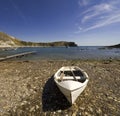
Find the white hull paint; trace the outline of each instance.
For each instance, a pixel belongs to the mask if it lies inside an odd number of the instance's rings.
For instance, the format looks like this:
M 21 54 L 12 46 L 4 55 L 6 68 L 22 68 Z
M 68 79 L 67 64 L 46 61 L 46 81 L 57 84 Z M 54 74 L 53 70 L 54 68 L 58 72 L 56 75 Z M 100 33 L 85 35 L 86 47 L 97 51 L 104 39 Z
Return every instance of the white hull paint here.
M 59 71 L 55 74 L 54 79 L 54 80 L 56 84 L 60 90 L 65 96 L 70 103 L 73 104 L 78 97 L 83 91 L 86 87 L 88 82 L 88 76 L 85 72 L 84 75 L 86 76 L 86 80 L 82 83 L 78 81 L 72 80 L 70 79 L 73 77 L 67 77 L 71 80 L 62 81 L 60 82 L 56 79 L 60 77 L 57 77 L 57 75 Z M 67 78 L 66 76 L 65 79 Z
M 87 81 L 86 84 L 83 85 L 78 87 L 75 89 L 71 89 L 71 90 L 68 88 L 66 87 L 65 89 L 61 84 L 57 84 L 57 85 L 60 90 L 65 96 L 70 103 L 73 104 L 78 97 L 83 91 L 87 85 Z M 72 83 L 72 85 L 75 85 L 77 83 L 75 81 L 71 81 Z M 69 81 L 67 81 L 68 83 L 70 82 Z M 71 85 L 69 85 L 69 86 L 70 86 Z M 70 84 L 71 84 L 71 83 L 70 83 Z
M 70 103 L 73 104 L 78 97 L 83 91 L 85 89 L 86 85 L 83 86 L 79 89 L 72 92 L 71 93 Z

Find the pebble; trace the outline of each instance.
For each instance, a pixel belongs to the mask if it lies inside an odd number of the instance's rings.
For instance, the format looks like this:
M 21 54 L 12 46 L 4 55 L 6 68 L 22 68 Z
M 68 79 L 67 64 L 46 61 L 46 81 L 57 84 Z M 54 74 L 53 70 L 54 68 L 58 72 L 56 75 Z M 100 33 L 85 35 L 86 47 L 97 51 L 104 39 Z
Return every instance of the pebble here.
M 7 63 L 0 62 L 0 109 L 6 110 L 7 112 L 9 108 L 9 113 L 11 112 L 14 113 L 9 115 L 17 115 L 16 113 L 20 114 L 21 115 L 29 115 L 29 113 L 33 114 L 35 116 L 37 115 L 40 116 L 39 113 L 43 115 L 44 116 L 50 115 L 51 116 L 57 116 L 61 115 L 68 116 L 85 116 L 100 115 L 105 114 L 102 116 L 108 116 L 110 113 L 114 115 L 119 113 L 119 106 L 118 104 L 120 103 L 119 96 L 119 82 L 120 80 L 118 79 L 120 72 L 120 67 L 117 65 L 119 64 L 116 60 L 116 63 L 112 62 L 108 65 L 102 63 L 98 61 L 76 61 L 78 60 L 74 61 L 74 65 L 76 65 L 85 69 L 88 74 L 90 78 L 88 85 L 85 90 L 79 97 L 75 103 L 71 106 L 67 105 L 66 99 L 62 97 L 61 96 L 60 91 L 58 91 L 57 87 L 53 88 L 52 87 L 53 83 L 49 85 L 49 77 L 51 77 L 61 66 L 70 65 L 71 65 L 72 61 L 58 61 L 53 61 L 49 64 L 47 61 L 33 62 L 27 63 L 25 62 L 21 63 L 13 62 Z M 60 97 L 60 101 L 56 98 L 58 98 Z M 92 66 L 96 65 L 96 67 L 95 68 Z M 46 106 L 46 109 L 44 109 L 44 106 Z M 106 71 L 108 69 L 111 71 Z M 113 83 L 117 83 L 118 84 L 113 84 Z M 1 111 L 0 111 L 1 114 L 3 112 Z M 5 108 L 3 107 L 6 106 Z
M 30 112 L 33 112 L 35 109 L 34 105 L 30 110 Z
M 78 108 L 81 110 L 85 110 L 85 108 L 83 107 Z
M 81 116 L 82 115 L 81 112 L 77 112 L 76 116 Z
M 89 107 L 89 109 L 92 113 L 93 112 L 93 108 Z
M 67 113 L 65 116 L 69 116 Z
M 103 113 L 102 112 L 100 108 L 98 109 L 97 110 L 98 115 L 99 114 Z
M 36 109 L 39 109 L 39 107 L 40 106 L 36 105 Z
M 60 113 L 63 111 L 61 110 L 56 111 L 59 113 Z

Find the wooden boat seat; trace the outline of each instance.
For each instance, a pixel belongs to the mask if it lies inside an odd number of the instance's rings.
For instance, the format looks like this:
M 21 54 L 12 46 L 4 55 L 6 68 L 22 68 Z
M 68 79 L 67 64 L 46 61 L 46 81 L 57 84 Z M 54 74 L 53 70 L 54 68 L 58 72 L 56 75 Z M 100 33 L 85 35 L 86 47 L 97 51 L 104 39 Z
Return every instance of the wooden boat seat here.
M 63 81 L 67 81 L 71 80 L 75 81 L 74 78 L 75 77 L 69 77 L 71 76 L 67 77 L 65 76 L 63 77 L 61 78 L 63 79 L 57 79 L 60 81 L 58 82 Z M 82 77 L 76 77 L 76 81 L 78 81 L 82 83 L 86 80 L 86 78 L 81 76 Z
M 72 76 L 63 76 L 62 79 L 65 80 L 74 80 L 74 77 Z M 76 80 L 80 80 L 80 78 L 82 77 L 78 76 L 77 75 Z

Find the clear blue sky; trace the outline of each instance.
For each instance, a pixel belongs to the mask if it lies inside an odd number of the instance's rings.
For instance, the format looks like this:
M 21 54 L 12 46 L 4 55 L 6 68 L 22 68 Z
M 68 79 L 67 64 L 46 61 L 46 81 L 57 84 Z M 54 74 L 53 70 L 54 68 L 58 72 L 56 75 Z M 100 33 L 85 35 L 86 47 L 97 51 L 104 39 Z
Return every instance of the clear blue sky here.
M 58 41 L 73 41 L 77 43 L 79 45 L 109 45 L 116 44 L 120 43 L 120 0 L 0 0 L 0 31 L 4 32 L 15 37 L 25 41 L 45 42 Z

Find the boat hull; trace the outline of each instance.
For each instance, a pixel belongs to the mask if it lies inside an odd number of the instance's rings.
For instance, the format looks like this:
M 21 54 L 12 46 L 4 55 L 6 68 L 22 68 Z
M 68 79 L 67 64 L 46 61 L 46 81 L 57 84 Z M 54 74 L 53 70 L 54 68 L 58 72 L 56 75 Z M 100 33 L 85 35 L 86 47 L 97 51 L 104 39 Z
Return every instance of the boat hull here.
M 64 81 L 61 85 L 61 83 L 57 83 L 57 85 L 60 90 L 71 104 L 73 104 L 81 93 L 83 92 L 87 85 L 87 81 L 84 85 L 80 84 L 81 85 L 77 86 L 77 88 L 72 88 L 74 89 L 70 88 L 68 88 L 71 86 L 79 84 L 79 82 L 73 81 L 67 81 L 68 85 L 69 83 L 69 87 L 67 85 L 65 88 L 63 85 Z
M 89 80 L 87 73 L 83 70 L 78 67 L 74 66 L 65 66 L 67 67 L 63 67 L 58 70 L 55 74 L 54 76 L 54 80 L 56 84 L 60 90 L 71 104 L 73 104 L 78 97 L 84 90 L 86 87 Z

